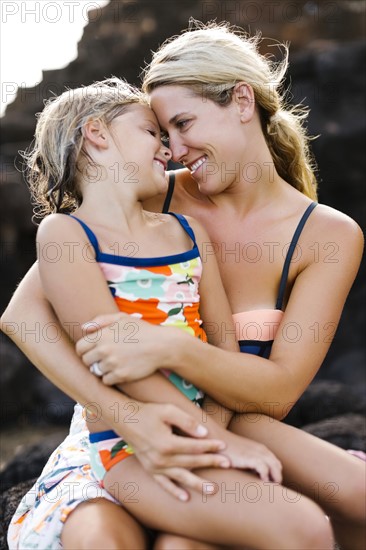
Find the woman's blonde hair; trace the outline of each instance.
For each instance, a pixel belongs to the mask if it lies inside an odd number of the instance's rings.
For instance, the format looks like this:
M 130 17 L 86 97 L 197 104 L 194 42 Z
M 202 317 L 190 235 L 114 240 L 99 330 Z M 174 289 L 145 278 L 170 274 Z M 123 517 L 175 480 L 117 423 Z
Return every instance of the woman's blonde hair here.
M 167 85 L 180 85 L 190 88 L 194 93 L 224 106 L 231 101 L 233 89 L 236 83 L 243 81 L 252 86 L 254 93 L 264 135 L 278 173 L 281 177 L 297 189 L 313 199 L 317 196 L 316 191 L 315 164 L 309 149 L 309 138 L 306 133 L 303 123 L 309 112 L 301 106 L 287 106 L 283 95 L 280 91 L 288 64 L 288 48 L 284 44 L 284 59 L 280 62 L 274 62 L 257 52 L 261 36 L 249 37 L 244 32 L 232 28 L 226 23 L 221 24 L 211 23 L 204 25 L 193 20 L 193 28 L 176 37 L 170 39 L 155 53 L 149 66 L 144 70 L 143 91 L 147 93 L 160 86 Z
M 43 110 L 38 116 L 34 141 L 28 150 L 22 153 L 25 163 L 26 178 L 29 184 L 34 204 L 34 217 L 37 218 L 53 212 L 70 212 L 80 205 L 82 198 L 78 184 L 78 177 L 80 173 L 80 165 L 79 160 L 82 155 L 90 164 L 94 164 L 83 148 L 84 141 L 83 128 L 89 120 L 102 120 L 107 127 L 113 119 L 127 111 L 132 104 L 147 104 L 147 99 L 140 91 L 114 76 L 113 77 L 84 87 L 66 90 L 62 95 L 52 98 L 47 101 Z

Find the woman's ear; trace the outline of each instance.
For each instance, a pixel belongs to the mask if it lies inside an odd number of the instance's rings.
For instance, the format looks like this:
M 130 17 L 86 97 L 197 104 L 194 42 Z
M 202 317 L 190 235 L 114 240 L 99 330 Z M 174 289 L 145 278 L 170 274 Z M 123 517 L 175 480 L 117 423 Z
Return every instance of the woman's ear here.
M 253 88 L 248 84 L 244 82 L 240 82 L 235 85 L 233 92 L 233 101 L 235 101 L 237 105 L 240 116 L 241 122 L 247 122 L 251 120 L 255 111 L 255 98 Z
M 83 135 L 86 140 L 96 147 L 102 149 L 106 149 L 108 146 L 108 140 L 107 131 L 106 127 L 101 120 L 89 120 L 84 126 L 82 130 Z

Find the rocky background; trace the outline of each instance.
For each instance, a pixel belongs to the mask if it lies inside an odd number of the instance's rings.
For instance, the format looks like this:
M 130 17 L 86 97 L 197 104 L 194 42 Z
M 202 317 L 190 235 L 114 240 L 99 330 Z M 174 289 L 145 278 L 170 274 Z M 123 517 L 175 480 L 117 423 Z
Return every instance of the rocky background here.
M 365 217 L 365 68 L 366 51 L 365 30 L 365 2 L 356 0 L 327 2 L 315 1 L 213 1 L 181 0 L 178 4 L 170 0 L 122 1 L 112 0 L 105 8 L 89 11 L 89 21 L 78 47 L 78 57 L 64 69 L 44 72 L 42 82 L 34 88 L 21 89 L 1 120 L 0 197 L 1 264 L 0 311 L 4 310 L 15 287 L 35 259 L 35 227 L 31 221 L 32 213 L 27 189 L 19 172 L 20 160 L 17 151 L 26 149 L 32 138 L 35 125 L 35 113 L 41 111 L 44 98 L 63 92 L 65 85 L 72 88 L 115 74 L 139 85 L 139 72 L 150 58 L 150 52 L 168 37 L 187 27 L 189 16 L 201 20 L 227 20 L 253 33 L 259 30 L 263 36 L 291 42 L 290 67 L 288 82 L 291 86 L 291 102 L 302 102 L 310 108 L 309 127 L 311 135 L 321 135 L 312 143 L 319 169 L 320 201 L 346 213 L 363 226 Z M 45 379 L 5 337 L 1 334 L 1 424 L 3 435 L 1 442 L 1 479 L 3 528 L 30 479 L 38 475 L 47 456 L 66 432 L 73 405 L 71 401 Z M 363 264 L 345 307 L 341 322 L 330 351 L 318 376 L 288 417 L 289 422 L 345 448 L 351 447 L 366 450 L 365 413 L 365 268 Z M 269 45 L 274 42 L 266 38 L 263 42 L 263 53 L 280 54 L 280 50 Z M 10 330 L 24 330 L 23 338 L 28 337 L 24 327 L 16 326 Z M 10 487 L 21 482 L 21 487 L 8 491 Z M 35 330 L 42 336 L 42 328 L 34 326 Z

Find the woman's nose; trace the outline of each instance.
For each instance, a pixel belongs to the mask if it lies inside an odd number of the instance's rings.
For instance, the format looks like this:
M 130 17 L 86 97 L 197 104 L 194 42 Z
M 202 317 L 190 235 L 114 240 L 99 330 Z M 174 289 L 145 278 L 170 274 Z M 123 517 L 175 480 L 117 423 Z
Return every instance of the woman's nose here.
M 188 152 L 188 147 L 186 146 L 178 140 L 171 137 L 170 136 L 169 145 L 172 156 L 172 160 L 175 162 L 181 162 L 181 164 L 186 156 L 187 156 Z

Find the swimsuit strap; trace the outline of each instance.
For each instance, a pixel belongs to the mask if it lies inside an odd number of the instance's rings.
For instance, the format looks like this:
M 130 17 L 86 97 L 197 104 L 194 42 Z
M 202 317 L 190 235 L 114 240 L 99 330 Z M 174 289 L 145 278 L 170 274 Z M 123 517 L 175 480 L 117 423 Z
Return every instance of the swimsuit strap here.
M 189 224 L 187 220 L 183 215 L 172 212 L 168 212 L 168 214 L 174 216 L 178 221 L 182 227 L 189 236 L 193 242 L 194 245 L 193 248 L 197 246 L 194 232 L 192 228 Z
M 279 291 L 275 308 L 281 310 L 283 305 L 285 291 L 287 283 L 288 276 L 290 264 L 299 238 L 305 224 L 313 209 L 317 206 L 317 202 L 312 202 L 308 207 L 304 213 L 296 229 L 289 247 L 285 260 L 280 282 Z
M 98 241 L 96 236 L 94 233 L 85 222 L 73 215 L 69 214 L 69 216 L 78 221 L 83 228 L 95 252 L 97 261 L 101 253 Z M 184 230 L 186 232 L 193 242 L 193 248 L 197 247 L 195 235 L 193 230 L 189 224 L 187 220 L 183 215 L 171 212 L 168 212 L 168 214 L 174 216 L 178 221 Z
M 162 211 L 162 213 L 168 213 L 175 185 L 175 173 L 173 172 L 169 174 L 169 184 L 167 194 L 164 203 Z
M 83 228 L 88 238 L 94 249 L 96 255 L 96 259 L 97 259 L 100 253 L 100 249 L 98 241 L 96 236 L 93 232 L 87 225 L 87 224 L 75 216 L 70 214 L 68 215 L 77 221 L 78 221 Z

